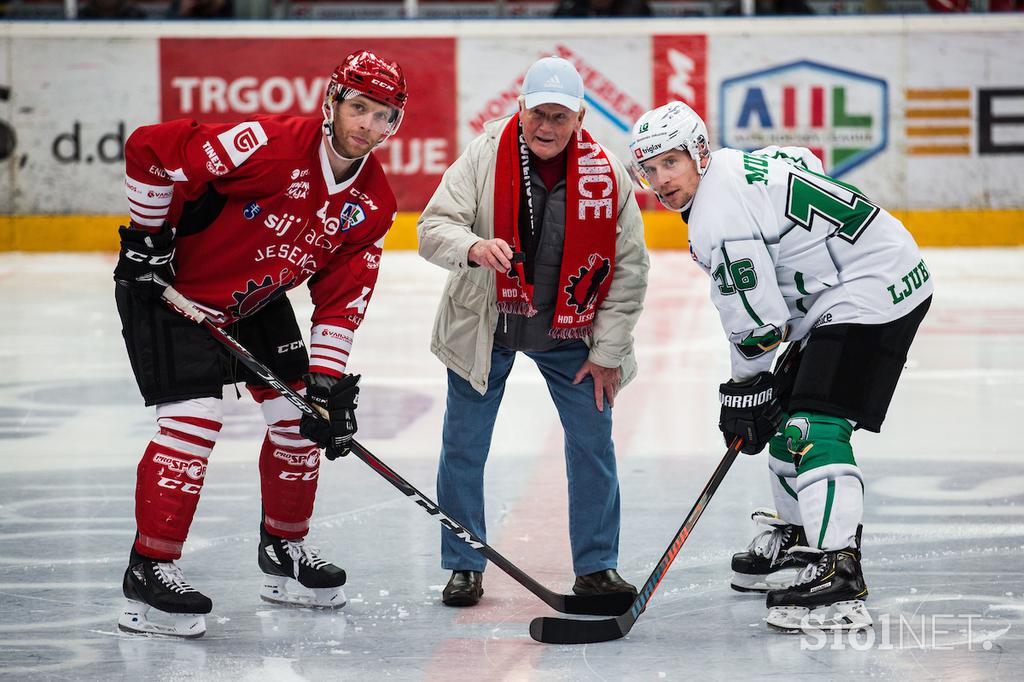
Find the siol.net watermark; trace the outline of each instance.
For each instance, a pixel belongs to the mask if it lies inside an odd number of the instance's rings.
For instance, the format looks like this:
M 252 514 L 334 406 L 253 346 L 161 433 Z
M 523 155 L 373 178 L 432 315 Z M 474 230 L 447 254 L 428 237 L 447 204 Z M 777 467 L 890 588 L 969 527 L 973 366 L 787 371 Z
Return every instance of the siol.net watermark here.
M 1006 633 L 1011 628 L 1006 620 L 977 613 L 900 615 L 895 616 L 885 613 L 875 618 L 873 627 L 850 631 L 843 631 L 822 629 L 819 622 L 806 617 L 801 625 L 802 630 L 800 648 L 807 651 L 832 650 L 894 650 L 903 649 L 988 651 L 992 649 L 994 640 Z

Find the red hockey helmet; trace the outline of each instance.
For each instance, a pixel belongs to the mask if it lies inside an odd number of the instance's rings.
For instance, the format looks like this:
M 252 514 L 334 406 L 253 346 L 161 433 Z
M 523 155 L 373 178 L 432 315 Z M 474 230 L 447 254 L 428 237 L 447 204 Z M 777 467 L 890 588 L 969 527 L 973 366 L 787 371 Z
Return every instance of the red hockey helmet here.
M 329 137 L 333 136 L 333 126 L 334 108 L 336 103 L 359 95 L 363 95 L 393 108 L 388 131 L 377 144 L 381 144 L 389 137 L 397 132 L 404 116 L 404 110 L 408 97 L 406 82 L 401 68 L 397 63 L 379 57 L 372 52 L 364 50 L 349 55 L 333 72 L 326 89 L 323 107 L 325 134 Z
M 334 89 L 335 93 L 342 88 L 355 90 L 375 100 L 404 111 L 408 95 L 406 84 L 401 68 L 397 63 L 381 58 L 369 51 L 364 50 L 350 54 L 333 72 L 328 90 Z

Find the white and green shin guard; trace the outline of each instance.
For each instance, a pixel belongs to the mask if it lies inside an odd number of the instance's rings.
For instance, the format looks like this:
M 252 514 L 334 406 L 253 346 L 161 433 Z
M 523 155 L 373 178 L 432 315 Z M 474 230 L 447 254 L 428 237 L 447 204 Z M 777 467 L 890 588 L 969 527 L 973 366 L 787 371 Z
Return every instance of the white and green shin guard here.
M 769 440 L 769 474 L 776 512 L 781 520 L 787 523 L 799 526 L 803 525 L 796 489 L 797 481 L 797 468 L 793 462 L 793 458 L 786 446 L 786 440 L 782 433 L 778 433 Z
M 861 472 L 855 461 L 850 443 L 853 428 L 848 420 L 814 412 L 796 412 L 787 421 L 783 432 L 788 450 L 796 461 L 797 476 L 795 489 L 798 495 L 799 508 L 808 542 L 824 551 L 833 551 L 855 546 L 857 531 L 863 515 L 863 484 Z

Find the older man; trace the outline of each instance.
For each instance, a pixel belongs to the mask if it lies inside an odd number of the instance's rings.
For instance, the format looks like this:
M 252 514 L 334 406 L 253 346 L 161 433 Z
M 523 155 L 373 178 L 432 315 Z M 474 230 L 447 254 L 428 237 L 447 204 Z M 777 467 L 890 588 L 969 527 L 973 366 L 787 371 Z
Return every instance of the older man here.
M 448 368 L 448 392 L 437 484 L 439 503 L 476 534 L 485 538 L 483 473 L 499 405 L 517 352 L 527 354 L 542 372 L 564 428 L 569 497 L 569 527 L 577 595 L 636 590 L 617 574 L 620 499 L 611 431 L 613 402 L 620 388 L 636 374 L 631 332 L 642 310 L 648 267 L 641 217 L 626 169 L 584 130 L 583 83 L 575 68 L 565 59 L 550 57 L 535 62 L 526 74 L 516 115 L 490 122 L 446 173 L 419 221 L 420 255 L 450 271 L 435 323 L 431 349 Z M 442 532 L 442 567 L 453 572 L 442 599 L 449 606 L 473 606 L 481 599 L 485 559 L 445 528 Z

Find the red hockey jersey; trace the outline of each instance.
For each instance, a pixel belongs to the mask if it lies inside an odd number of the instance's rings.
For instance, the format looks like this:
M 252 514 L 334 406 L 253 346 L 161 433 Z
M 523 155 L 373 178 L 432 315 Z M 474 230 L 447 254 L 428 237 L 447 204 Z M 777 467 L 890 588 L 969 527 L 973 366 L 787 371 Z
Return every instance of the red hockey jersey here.
M 355 330 L 361 324 L 376 281 L 384 237 L 395 217 L 396 201 L 380 164 L 372 154 L 361 160 L 357 171 L 350 179 L 336 184 L 324 145 L 319 118 L 268 115 L 237 124 L 200 124 L 185 119 L 138 128 L 126 142 L 126 189 L 132 221 L 139 226 L 159 227 L 166 219 L 177 228 L 174 287 L 226 323 L 253 313 L 270 300 L 308 279 L 313 306 L 310 370 L 338 376 L 344 371 Z

